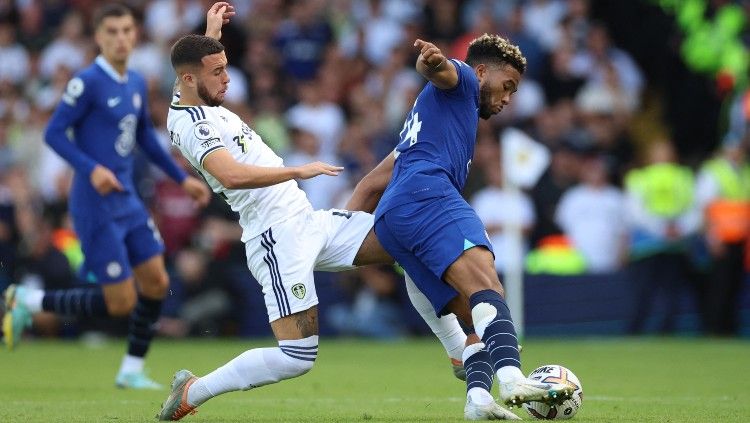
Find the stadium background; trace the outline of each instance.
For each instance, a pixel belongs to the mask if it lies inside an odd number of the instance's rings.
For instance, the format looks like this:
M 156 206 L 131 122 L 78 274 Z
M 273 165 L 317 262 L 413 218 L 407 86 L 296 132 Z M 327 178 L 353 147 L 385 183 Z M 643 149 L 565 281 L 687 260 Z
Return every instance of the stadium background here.
M 238 13 L 223 31 L 232 80 L 225 105 L 245 119 L 290 166 L 318 159 L 347 166 L 339 178 L 319 177 L 301 184 L 316 208 L 342 207 L 355 183 L 395 146 L 405 116 L 424 82 L 414 71 L 414 38 L 433 41 L 452 57 L 463 58 L 469 40 L 484 32 L 498 32 L 517 42 L 529 61 L 528 70 L 512 104 L 502 114 L 480 124 L 476 156 L 465 195 L 497 229 L 497 250 L 503 252 L 502 225 L 523 225 L 528 243 L 526 291 L 527 334 L 703 333 L 701 297 L 711 286 L 700 228 L 679 236 L 680 260 L 662 263 L 675 277 L 644 289 L 629 259 L 628 234 L 632 231 L 621 209 L 600 207 L 596 198 L 585 208 L 596 213 L 575 215 L 562 226 L 554 216 L 564 194 L 574 187 L 608 177 L 611 197 L 621 200 L 626 174 L 647 164 L 653 146 L 668 139 L 674 146 L 678 162 L 696 170 L 728 140 L 729 110 L 745 92 L 750 1 L 629 1 L 543 0 L 509 1 L 241 0 L 233 2 Z M 67 166 L 44 145 L 43 129 L 69 78 L 97 55 L 88 23 L 98 1 L 0 0 L 0 290 L 12 281 L 53 288 L 76 285 L 75 270 L 82 260 L 66 216 L 66 196 L 71 174 Z M 136 184 L 153 213 L 165 241 L 172 285 L 160 325 L 161 336 L 270 336 L 261 292 L 247 271 L 236 219 L 218 197 L 204 210 L 195 209 L 181 189 L 140 157 Z M 341 274 L 318 274 L 322 333 L 395 339 L 429 332 L 409 303 L 398 274 L 386 266 Z M 174 75 L 169 64 L 169 46 L 182 34 L 203 32 L 205 13 L 212 0 L 127 1 L 136 11 L 141 24 L 141 40 L 129 64 L 147 77 L 150 85 L 150 112 L 167 149 L 169 144 L 165 124 Z M 507 127 L 521 128 L 552 151 L 552 165 L 536 186 L 517 197 L 500 190 L 498 132 Z M 59 321 L 47 317 L 36 320 L 35 335 L 73 337 L 90 330 L 121 335 L 125 323 Z M 750 336 L 750 291 L 746 282 L 737 303 L 741 325 L 728 333 Z M 563 256 L 551 259 L 539 245 L 560 244 L 560 239 L 548 236 L 568 233 Z M 523 213 L 504 215 L 503 201 L 513 202 Z M 608 226 L 586 226 L 604 220 Z

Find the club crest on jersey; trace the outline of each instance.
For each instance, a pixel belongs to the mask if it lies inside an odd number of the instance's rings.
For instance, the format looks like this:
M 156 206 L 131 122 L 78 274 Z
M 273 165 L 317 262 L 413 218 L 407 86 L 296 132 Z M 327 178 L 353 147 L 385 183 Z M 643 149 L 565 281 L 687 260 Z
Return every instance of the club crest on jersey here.
M 306 289 L 304 285 L 305 284 L 299 283 L 294 285 L 291 288 L 293 295 L 299 299 L 303 299 L 306 293 Z
M 205 123 L 199 123 L 194 129 L 194 133 L 195 137 L 201 140 L 209 140 L 213 138 L 218 138 L 216 132 L 212 126 Z
M 71 106 L 75 106 L 77 98 L 80 97 L 84 90 L 84 83 L 82 79 L 78 77 L 75 77 L 68 82 L 65 93 L 62 96 L 62 100 L 66 103 Z
M 140 94 L 139 93 L 135 93 L 133 96 L 132 100 L 134 108 L 138 111 L 141 107 L 142 103 L 142 99 Z

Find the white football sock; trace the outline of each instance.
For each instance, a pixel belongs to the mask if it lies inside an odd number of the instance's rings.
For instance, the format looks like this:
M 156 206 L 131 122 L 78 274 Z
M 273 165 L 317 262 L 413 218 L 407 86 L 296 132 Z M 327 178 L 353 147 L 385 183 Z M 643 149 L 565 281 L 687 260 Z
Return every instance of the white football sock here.
M 460 325 L 455 315 L 451 314 L 438 318 L 431 303 L 423 293 L 418 288 L 408 274 L 405 274 L 406 289 L 412 304 L 440 341 L 450 358 L 457 360 L 462 360 L 462 355 L 467 337 Z
M 42 311 L 42 301 L 45 294 L 43 290 L 32 288 L 27 288 L 27 292 L 23 297 L 23 302 L 26 307 L 31 314 L 36 314 Z
M 498 382 L 503 384 L 525 379 L 526 378 L 518 367 L 512 366 L 502 366 L 497 372 Z
M 130 355 L 124 355 L 119 372 L 120 373 L 139 373 L 143 371 L 144 363 L 144 358 Z
M 244 352 L 223 366 L 200 378 L 189 387 L 187 400 L 191 405 L 198 406 L 211 398 L 227 392 L 242 390 L 247 390 L 305 374 L 312 368 L 317 355 L 318 335 L 302 339 L 279 342 L 279 347 L 253 349 Z

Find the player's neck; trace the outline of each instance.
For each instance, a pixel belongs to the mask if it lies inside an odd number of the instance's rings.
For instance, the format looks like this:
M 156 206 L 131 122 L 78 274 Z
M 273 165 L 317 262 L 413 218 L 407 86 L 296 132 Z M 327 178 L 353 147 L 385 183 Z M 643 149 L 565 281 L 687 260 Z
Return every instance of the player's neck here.
M 182 106 L 205 106 L 205 104 L 202 100 L 198 95 L 187 90 L 180 88 L 180 98 L 178 104 Z
M 105 56 L 103 56 L 104 60 L 121 76 L 125 76 L 127 72 L 127 61 L 117 61 Z

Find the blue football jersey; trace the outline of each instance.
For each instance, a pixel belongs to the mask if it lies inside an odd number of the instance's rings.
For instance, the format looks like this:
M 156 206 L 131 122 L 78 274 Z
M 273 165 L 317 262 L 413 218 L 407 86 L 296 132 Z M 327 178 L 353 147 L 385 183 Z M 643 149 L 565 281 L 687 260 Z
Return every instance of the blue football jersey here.
M 75 173 L 70 196 L 70 209 L 72 214 L 96 219 L 98 211 L 103 216 L 112 217 L 125 216 L 144 209 L 133 183 L 133 149 L 137 143 L 149 157 L 153 161 L 175 180 L 182 181 L 186 175 L 171 159 L 166 151 L 160 146 L 151 122 L 146 102 L 146 82 L 138 73 L 129 70 L 125 76 L 119 75 L 101 55 L 95 62 L 80 72 L 70 80 L 59 104 L 49 122 L 45 135 L 46 142 L 74 167 Z M 101 196 L 90 183 L 90 173 L 98 163 L 115 173 L 125 190 Z
M 418 200 L 443 196 L 451 192 L 462 191 L 466 181 L 474 150 L 478 123 L 479 95 L 479 83 L 474 71 L 469 65 L 461 61 L 452 59 L 458 74 L 458 81 L 456 86 L 448 90 L 441 90 L 429 82 L 420 93 L 400 133 L 400 142 L 395 149 L 396 159 L 391 180 L 380 201 L 376 213 L 376 219 L 390 208 Z

